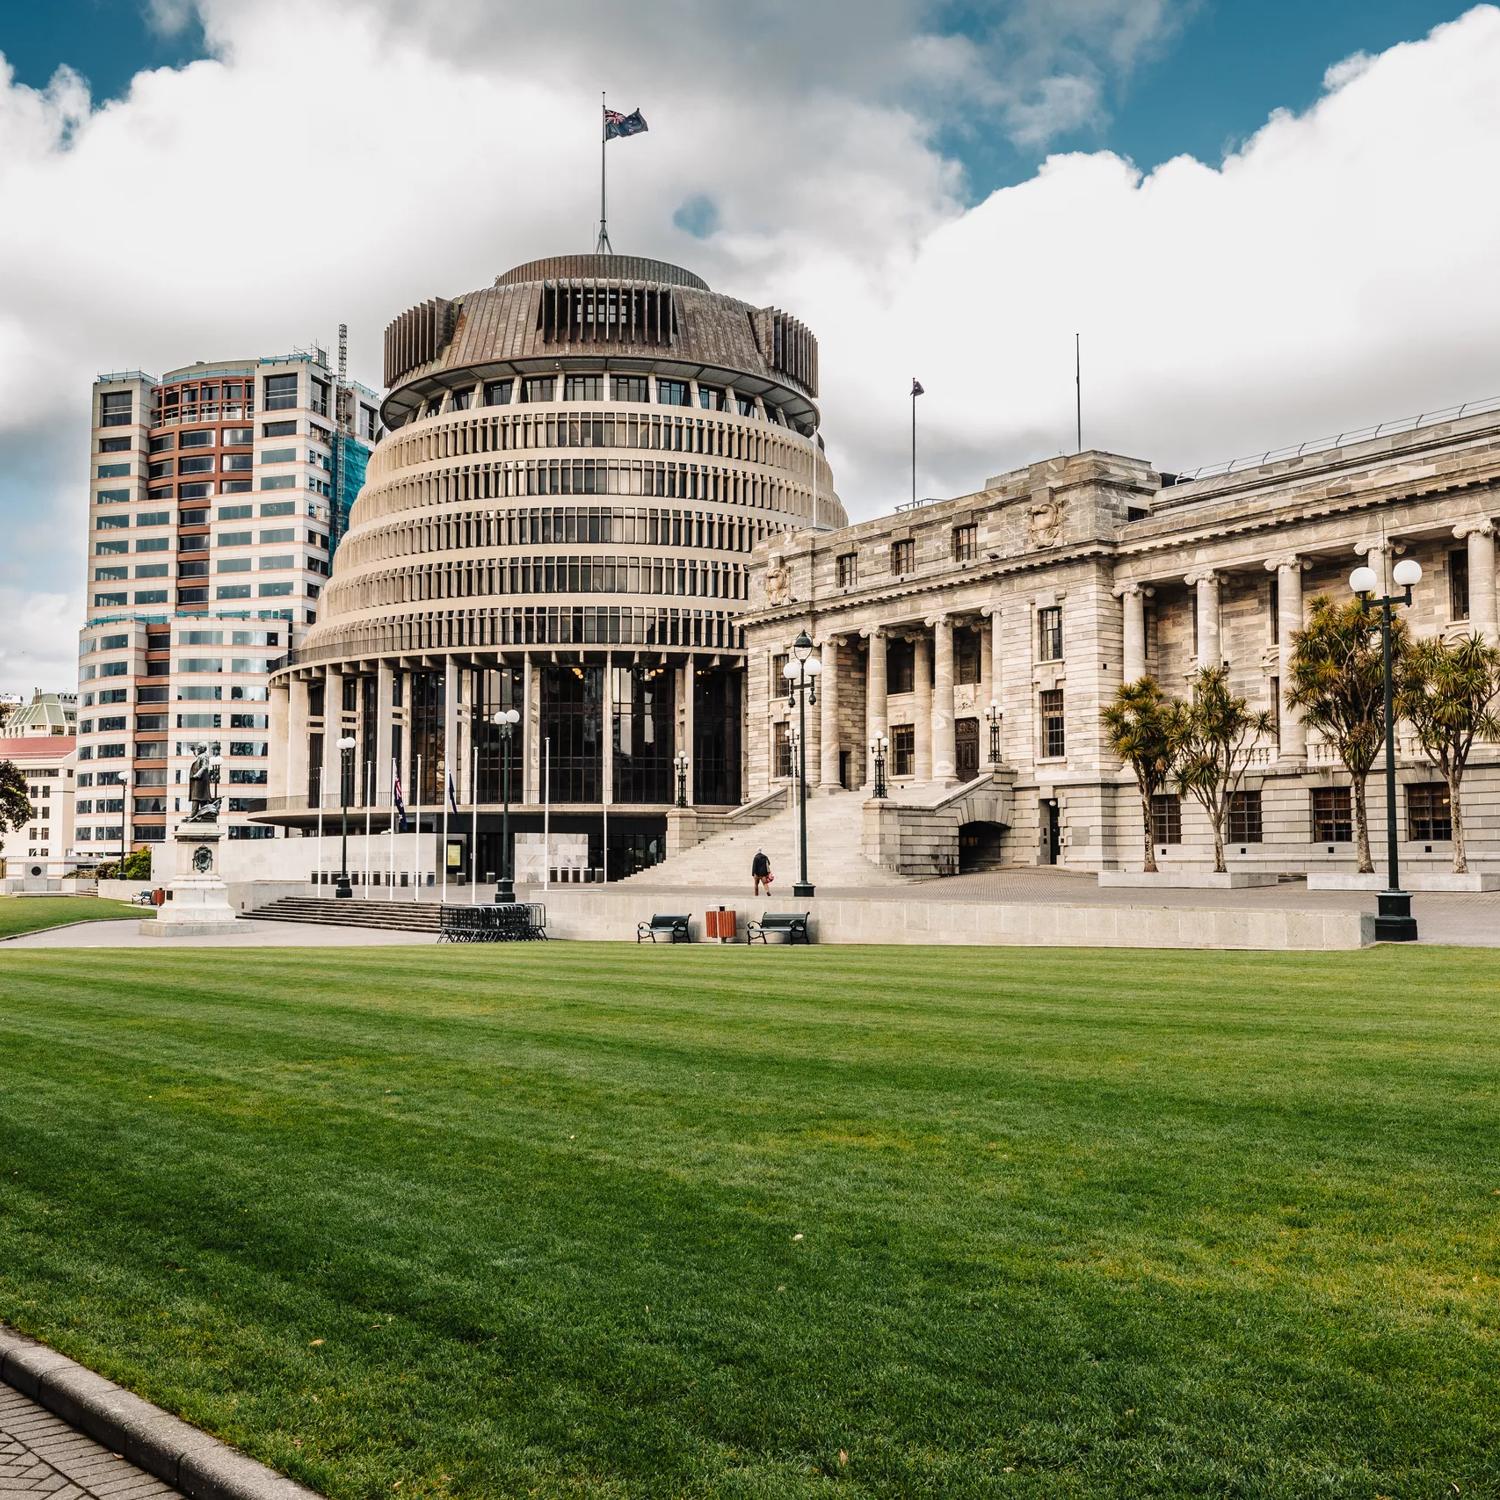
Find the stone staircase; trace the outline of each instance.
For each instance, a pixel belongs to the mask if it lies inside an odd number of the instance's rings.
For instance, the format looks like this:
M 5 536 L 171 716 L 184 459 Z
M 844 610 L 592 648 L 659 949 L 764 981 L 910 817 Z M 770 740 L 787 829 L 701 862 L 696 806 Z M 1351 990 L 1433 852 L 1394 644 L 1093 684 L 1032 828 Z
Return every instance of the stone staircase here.
M 428 933 L 436 937 L 440 929 L 441 907 L 439 903 L 407 900 L 386 901 L 354 899 L 284 897 L 247 913 L 249 920 L 295 922 Z
M 747 827 L 734 820 L 699 844 L 621 882 L 643 888 L 676 889 L 717 888 L 742 885 L 749 891 L 751 861 L 758 848 L 767 852 L 775 878 L 774 891 L 789 898 L 799 870 L 799 824 L 794 803 Z M 841 790 L 825 791 L 814 788 L 809 795 L 807 807 L 809 877 L 817 889 L 838 889 L 904 886 L 909 880 L 866 859 L 861 851 L 863 794 Z

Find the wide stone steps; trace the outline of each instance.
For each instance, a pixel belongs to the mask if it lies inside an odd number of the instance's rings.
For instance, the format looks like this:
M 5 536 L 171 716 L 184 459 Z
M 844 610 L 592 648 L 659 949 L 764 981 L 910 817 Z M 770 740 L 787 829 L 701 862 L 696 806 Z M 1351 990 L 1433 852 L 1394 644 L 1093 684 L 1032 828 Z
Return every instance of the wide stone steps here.
M 771 861 L 777 895 L 784 891 L 789 896 L 799 870 L 799 820 L 795 804 L 749 827 L 733 826 L 680 853 L 629 878 L 641 887 L 673 888 L 714 887 L 722 889 L 726 882 L 743 884 L 749 890 L 751 861 L 756 851 L 763 848 Z M 816 887 L 856 889 L 907 885 L 907 878 L 879 866 L 862 855 L 862 795 L 842 791 L 812 793 L 807 802 L 809 876 Z
M 251 920 L 295 922 L 350 927 L 375 928 L 438 934 L 441 922 L 441 905 L 434 902 L 350 900 L 284 897 L 248 913 Z

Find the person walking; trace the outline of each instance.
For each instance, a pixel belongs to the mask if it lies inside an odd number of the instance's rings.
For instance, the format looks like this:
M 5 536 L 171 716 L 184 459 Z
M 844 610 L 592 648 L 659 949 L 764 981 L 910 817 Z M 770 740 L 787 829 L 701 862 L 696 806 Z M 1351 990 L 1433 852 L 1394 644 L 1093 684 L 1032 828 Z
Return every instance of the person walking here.
M 752 861 L 753 894 L 759 897 L 762 893 L 769 894 L 772 877 L 769 859 L 763 850 L 758 849 Z

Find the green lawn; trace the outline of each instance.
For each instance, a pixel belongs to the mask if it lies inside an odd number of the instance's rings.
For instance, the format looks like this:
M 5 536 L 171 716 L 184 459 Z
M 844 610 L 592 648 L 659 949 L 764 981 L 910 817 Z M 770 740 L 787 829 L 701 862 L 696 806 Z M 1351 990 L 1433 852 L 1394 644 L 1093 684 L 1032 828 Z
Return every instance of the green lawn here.
M 148 920 L 154 913 L 125 902 L 78 896 L 50 896 L 18 897 L 0 896 L 0 939 L 78 922 L 131 918 Z
M 1326 956 L 891 948 L 756 951 L 560 944 L 517 949 L 266 950 L 204 954 L 0 950 L 0 1315 L 332 1496 L 1000 1496 L 1475 1497 L 1500 1493 L 1500 1031 L 1497 956 L 1484 951 L 1386 949 Z

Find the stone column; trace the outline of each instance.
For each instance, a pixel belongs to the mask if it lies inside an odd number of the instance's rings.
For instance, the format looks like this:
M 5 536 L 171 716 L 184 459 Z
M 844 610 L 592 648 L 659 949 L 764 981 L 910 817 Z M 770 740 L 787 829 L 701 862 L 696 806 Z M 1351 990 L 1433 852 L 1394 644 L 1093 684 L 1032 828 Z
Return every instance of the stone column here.
M 978 685 L 979 713 L 982 726 L 984 722 L 982 713 L 994 695 L 992 669 L 992 653 L 990 648 L 989 633 L 992 628 L 987 618 L 987 611 L 981 610 L 981 618 L 976 626 L 979 636 L 979 659 L 980 679 Z
M 288 714 L 286 764 L 286 796 L 290 799 L 300 799 L 305 802 L 308 791 L 309 757 L 309 682 L 298 672 L 294 672 L 288 682 Z
M 838 699 L 840 636 L 828 636 L 824 641 L 821 652 L 822 670 L 819 686 L 819 696 L 821 728 L 821 785 L 831 788 L 839 786 L 840 736 L 838 718 Z
M 387 659 L 377 663 L 375 698 L 375 758 L 374 763 L 375 781 L 373 801 L 375 806 L 387 806 L 391 805 L 393 689 L 393 671 Z
M 914 664 L 913 691 L 914 742 L 913 747 L 913 779 L 920 784 L 931 782 L 933 775 L 933 726 L 932 639 L 919 631 L 912 639 Z
M 687 753 L 689 761 L 687 776 L 687 800 L 690 806 L 696 803 L 695 769 L 695 703 L 695 655 L 690 651 L 680 671 L 679 706 L 676 718 L 681 735 L 674 751 Z M 676 794 L 676 768 L 674 764 L 673 771 L 673 802 Z
M 1198 647 L 1196 666 L 1200 668 L 1218 666 L 1222 660 L 1220 637 L 1219 593 L 1219 575 L 1211 571 L 1189 576 L 1186 581 L 1196 589 L 1196 609 L 1198 632 Z
M 932 778 L 940 783 L 952 783 L 956 778 L 956 757 L 954 703 L 953 623 L 951 616 L 937 616 L 932 622 L 934 633 L 934 678 L 931 715 L 933 750 Z
M 268 691 L 269 758 L 268 763 L 267 796 L 270 800 L 287 797 L 290 771 L 291 743 L 289 732 L 289 690 L 284 684 L 271 684 Z
M 866 690 L 866 785 L 874 786 L 874 755 L 870 748 L 880 737 L 888 733 L 887 705 L 886 639 L 882 628 L 877 626 L 861 631 L 869 643 Z
M 1365 538 L 1355 543 L 1353 549 L 1363 563 L 1375 573 L 1377 582 L 1377 590 L 1383 593 L 1390 592 L 1390 579 L 1388 565 L 1390 550 L 1390 544 L 1383 538 Z M 1347 574 L 1343 584 L 1347 588 Z
M 823 686 L 821 673 L 814 679 L 819 701 L 806 703 L 805 712 L 806 734 L 806 777 L 809 790 L 821 784 L 822 752 L 822 726 L 819 705 L 821 701 Z M 813 633 L 811 620 L 804 628 L 810 637 Z M 812 653 L 821 659 L 822 653 L 816 650 Z
M 1496 561 L 1493 525 L 1487 517 L 1461 523 L 1453 529 L 1454 536 L 1467 543 L 1469 607 L 1469 620 L 1473 631 L 1482 635 L 1493 644 L 1497 634 Z
M 1294 634 L 1303 626 L 1303 591 L 1302 586 L 1303 560 L 1295 554 L 1287 553 L 1266 560 L 1265 568 L 1275 572 L 1277 580 L 1277 633 L 1280 690 L 1282 695 L 1290 682 Z M 1279 726 L 1279 759 L 1285 762 L 1306 763 L 1306 729 L 1299 710 L 1286 707 L 1283 695 L 1276 706 Z
M 443 774 L 439 784 L 439 797 L 445 803 L 447 798 L 448 775 L 452 774 L 454 788 L 459 803 L 463 804 L 462 750 L 459 719 L 460 687 L 459 670 L 455 657 L 449 655 L 444 657 L 444 695 Z
M 324 686 L 323 747 L 322 775 L 318 785 L 325 813 L 341 807 L 342 782 L 341 777 L 341 753 L 336 744 L 343 734 L 342 690 L 344 674 L 339 667 L 329 667 L 325 669 Z
M 1123 630 L 1122 680 L 1126 684 L 1136 682 L 1146 675 L 1147 667 L 1145 618 L 1145 600 L 1149 591 L 1135 583 L 1122 588 Z

